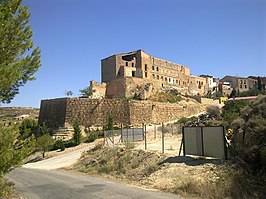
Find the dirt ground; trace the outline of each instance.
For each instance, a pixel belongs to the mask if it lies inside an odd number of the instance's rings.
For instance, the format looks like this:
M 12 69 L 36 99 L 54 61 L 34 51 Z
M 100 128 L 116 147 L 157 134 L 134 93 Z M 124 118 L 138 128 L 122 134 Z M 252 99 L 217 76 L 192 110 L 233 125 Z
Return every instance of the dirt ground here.
M 182 156 L 178 156 L 180 146 L 182 137 L 181 134 L 172 135 L 171 133 L 165 136 L 165 147 L 164 154 L 162 154 L 162 140 L 158 133 L 155 139 L 154 132 L 148 132 L 147 150 L 144 150 L 144 141 L 136 142 L 129 147 L 135 147 L 128 150 L 124 143 L 115 144 L 115 147 L 107 147 L 90 152 L 90 151 L 84 153 L 78 164 L 77 164 L 69 170 L 84 172 L 93 175 L 102 175 L 109 178 L 148 189 L 157 189 L 169 192 L 180 194 L 185 198 L 205 198 L 205 193 L 201 196 L 201 185 L 208 183 L 215 183 L 218 178 L 217 172 L 223 165 L 223 161 L 215 159 L 209 158 Z

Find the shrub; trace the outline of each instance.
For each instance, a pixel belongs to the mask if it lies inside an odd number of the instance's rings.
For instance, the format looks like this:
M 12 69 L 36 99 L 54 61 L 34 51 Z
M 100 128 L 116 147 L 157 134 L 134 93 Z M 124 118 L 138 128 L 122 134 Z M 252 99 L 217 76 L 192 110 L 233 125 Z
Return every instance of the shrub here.
M 2 198 L 4 198 L 12 194 L 13 191 L 11 187 L 12 185 L 11 183 L 6 181 L 4 178 L 0 177 L 0 198 L 4 197 Z
M 64 144 L 65 148 L 67 148 L 76 146 L 76 144 L 73 139 L 65 141 L 64 140 Z
M 57 140 L 54 144 L 52 150 L 56 150 L 60 149 L 62 151 L 66 150 L 65 149 L 65 145 L 63 141 L 61 140 Z
M 75 144 L 75 145 L 79 145 L 81 142 L 81 133 L 80 124 L 78 120 L 76 119 L 75 119 L 72 125 L 74 130 L 73 138 L 72 138 Z
M 87 140 L 85 141 L 88 142 L 94 142 L 97 138 L 98 140 L 98 133 L 96 132 L 91 132 L 88 136 Z
M 97 172 L 99 173 L 103 173 L 108 174 L 112 171 L 112 167 L 108 165 L 101 165 L 97 168 Z
M 107 121 L 108 119 L 107 124 L 107 130 L 113 130 L 113 119 L 112 115 L 108 115 Z
M 239 118 L 241 114 L 241 110 L 245 108 L 249 103 L 248 101 L 240 100 L 236 101 L 226 101 L 221 115 L 225 121 L 234 121 L 232 120 Z
M 136 148 L 135 147 L 135 146 L 134 142 L 125 142 L 125 149 L 129 149 L 128 150 Z
M 153 164 L 149 165 L 146 169 L 145 175 L 146 174 L 148 176 L 155 172 L 159 169 L 159 166 L 156 164 Z
M 208 106 L 206 109 L 206 111 L 209 115 L 214 116 L 220 115 L 220 108 L 217 106 Z
M 173 186 L 172 191 L 175 193 L 184 193 L 195 194 L 200 195 L 201 191 L 201 184 L 199 182 L 192 178 L 183 176 L 184 177 L 179 177 L 174 180 L 173 182 Z

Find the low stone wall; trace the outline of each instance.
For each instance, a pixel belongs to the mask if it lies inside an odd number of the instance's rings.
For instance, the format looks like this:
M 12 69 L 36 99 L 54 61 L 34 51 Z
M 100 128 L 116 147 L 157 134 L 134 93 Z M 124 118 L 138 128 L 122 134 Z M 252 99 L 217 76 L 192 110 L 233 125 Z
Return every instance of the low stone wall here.
M 159 124 L 159 123 L 172 121 L 180 119 L 182 117 L 186 117 L 197 114 L 201 112 L 205 111 L 206 107 L 205 105 L 197 104 L 198 103 L 186 105 L 188 104 L 181 105 L 183 104 L 167 103 L 156 102 L 146 101 L 131 101 L 130 104 L 130 123 L 133 125 L 138 125 L 142 123 L 151 124 Z
M 97 126 L 99 127 L 107 124 L 107 119 L 109 115 L 112 116 L 114 124 L 119 124 L 139 126 L 143 123 L 148 124 L 157 124 L 163 122 L 167 122 L 180 119 L 181 117 L 185 117 L 199 113 L 205 110 L 206 106 L 195 102 L 188 104 L 184 102 L 176 104 L 134 100 L 118 99 L 99 99 L 77 98 L 62 98 L 60 99 L 42 100 L 40 110 L 39 123 L 45 122 L 48 127 L 55 129 L 61 127 L 69 127 L 75 119 L 79 120 L 81 125 L 86 127 Z

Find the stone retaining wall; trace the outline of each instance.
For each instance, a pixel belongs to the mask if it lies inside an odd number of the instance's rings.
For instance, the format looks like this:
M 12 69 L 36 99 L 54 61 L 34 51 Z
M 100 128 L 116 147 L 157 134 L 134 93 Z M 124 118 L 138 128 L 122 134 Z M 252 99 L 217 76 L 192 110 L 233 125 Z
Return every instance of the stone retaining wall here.
M 55 129 L 61 127 L 66 127 L 71 126 L 72 122 L 77 118 L 82 126 L 92 127 L 91 126 L 100 127 L 107 124 L 107 119 L 110 114 L 112 116 L 114 124 L 119 124 L 139 126 L 143 123 L 148 124 L 157 124 L 163 122 L 167 122 L 180 119 L 181 117 L 185 117 L 199 113 L 205 110 L 206 106 L 198 103 L 193 103 L 189 104 L 183 103 L 174 104 L 170 103 L 165 103 L 146 101 L 119 99 L 99 99 L 77 98 L 62 98 L 60 99 L 42 100 L 40 110 L 39 123 L 45 122 L 48 127 Z

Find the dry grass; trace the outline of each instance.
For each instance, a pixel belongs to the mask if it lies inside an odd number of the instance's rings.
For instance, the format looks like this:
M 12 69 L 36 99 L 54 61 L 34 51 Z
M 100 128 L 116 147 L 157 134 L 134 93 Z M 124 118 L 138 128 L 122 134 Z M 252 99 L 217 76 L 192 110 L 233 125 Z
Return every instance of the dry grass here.
M 187 197 L 191 197 L 211 199 L 222 198 L 244 198 L 263 198 L 266 190 L 265 188 L 266 180 L 258 176 L 255 178 L 240 167 L 235 167 L 234 164 L 229 163 L 218 165 L 209 163 L 196 166 L 191 166 L 181 163 L 176 163 L 172 164 L 168 163 L 161 164 L 165 157 L 156 153 L 140 150 L 133 150 L 131 144 L 129 145 L 125 144 L 124 148 L 116 147 L 101 148 L 97 150 L 92 150 L 84 154 L 76 168 L 80 171 L 92 174 L 106 175 L 149 188 L 154 188 L 169 192 L 175 193 Z
M 182 97 L 178 95 L 171 93 L 159 92 L 153 95 L 154 96 L 149 97 L 149 100 L 153 101 L 162 102 L 178 103 L 179 102 L 182 100 Z
M 157 165 L 161 161 L 161 157 L 155 153 L 142 151 L 143 150 L 132 150 L 134 145 L 131 143 L 127 143 L 124 148 L 120 147 L 113 147 L 103 148 L 99 150 L 92 150 L 88 152 L 83 154 L 83 156 L 80 161 L 75 167 L 77 169 L 83 172 L 94 174 L 108 174 L 115 177 L 119 177 L 126 178 L 130 179 L 134 181 L 138 181 L 144 177 L 148 176 L 155 172 L 161 168 Z
M 4 198 L 10 196 L 12 194 L 13 194 L 12 184 L 4 179 L 5 178 L 0 177 L 0 198 Z

